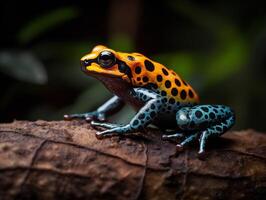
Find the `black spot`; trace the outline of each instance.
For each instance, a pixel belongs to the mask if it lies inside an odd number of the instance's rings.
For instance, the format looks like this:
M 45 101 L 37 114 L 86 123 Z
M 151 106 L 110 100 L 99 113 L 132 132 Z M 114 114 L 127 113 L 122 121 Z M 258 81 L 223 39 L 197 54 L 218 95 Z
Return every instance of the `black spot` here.
M 148 83 L 148 84 L 144 86 L 148 89 L 157 89 L 158 87 L 158 85 L 154 83 Z
M 157 81 L 160 82 L 162 81 L 162 76 L 161 75 L 157 75 Z
M 127 66 L 125 62 L 119 61 L 118 62 L 118 69 L 121 73 L 125 73 L 128 77 L 130 80 L 132 77 L 132 73 L 130 67 L 128 65 Z
M 137 77 L 137 81 L 140 81 L 142 79 L 139 77 Z
M 162 101 L 164 103 L 168 102 L 167 101 L 167 98 L 163 98 Z
M 189 97 L 192 98 L 194 97 L 194 94 L 190 88 L 189 90 Z
M 128 56 L 128 58 L 127 56 L 128 60 L 133 61 L 136 59 L 132 56 Z
M 215 113 L 211 112 L 209 115 L 210 118 L 213 119 L 215 118 Z
M 157 112 L 153 111 L 150 113 L 150 117 L 152 118 L 155 117 L 156 113 Z
M 182 79 L 183 84 L 187 86 L 187 83 L 183 80 Z
M 176 74 L 173 70 L 172 73 L 173 75 L 177 75 Z
M 197 111 L 196 110 L 195 115 L 197 118 L 201 118 L 202 116 L 202 112 L 201 111 Z
M 121 63 L 118 67 L 118 68 L 121 73 L 125 73 L 127 69 L 127 66 L 123 63 Z
M 168 110 L 172 110 L 170 109 L 173 107 L 169 106 L 167 108 Z
M 170 88 L 171 86 L 171 82 L 168 80 L 165 81 L 165 86 L 166 88 Z
M 152 72 L 153 70 L 154 72 L 154 67 L 153 63 L 148 60 L 145 60 L 144 63 L 147 70 Z
M 138 120 L 134 120 L 133 122 L 133 126 L 137 126 L 139 123 L 139 121 Z
M 204 115 L 205 119 L 208 119 L 208 115 Z
M 143 82 L 148 82 L 149 78 L 148 80 L 148 77 L 144 76 L 143 78 Z
M 222 130 L 222 128 L 218 126 L 216 128 L 217 131 L 221 132 Z
M 166 96 L 167 95 L 166 91 L 162 90 L 161 93 L 162 96 Z
M 165 73 L 163 74 L 167 76 L 169 74 L 167 70 L 164 68 L 162 68 L 162 72 Z
M 165 112 L 165 108 L 162 108 L 162 112 Z
M 169 101 L 170 104 L 174 104 L 175 103 L 175 99 L 174 98 L 170 98 Z
M 177 79 L 175 79 L 175 83 L 177 86 L 181 86 L 181 82 Z
M 179 91 L 175 88 L 172 88 L 171 93 L 173 96 L 177 96 L 178 92 Z
M 153 84 L 152 86 L 154 89 L 158 89 L 158 85 L 157 84 Z
M 216 113 L 218 113 L 218 110 L 214 108 L 213 111 Z
M 206 112 L 209 112 L 209 109 L 206 107 L 202 107 L 201 109 Z
M 145 114 L 143 113 L 141 114 L 140 114 L 138 118 L 140 119 L 144 119 L 145 118 Z
M 151 106 L 151 109 L 155 110 L 153 109 L 155 109 L 155 105 L 153 103 Z
M 182 90 L 180 94 L 180 96 L 182 100 L 186 99 L 186 97 L 187 95 L 185 90 Z
M 141 72 L 141 67 L 139 66 L 138 65 L 135 69 L 135 73 L 138 74 L 142 73 Z

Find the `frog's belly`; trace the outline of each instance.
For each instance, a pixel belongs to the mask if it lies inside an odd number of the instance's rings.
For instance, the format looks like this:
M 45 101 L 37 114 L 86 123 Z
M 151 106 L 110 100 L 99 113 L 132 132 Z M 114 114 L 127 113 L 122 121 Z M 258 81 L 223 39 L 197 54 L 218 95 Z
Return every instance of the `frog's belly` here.
M 167 129 L 176 129 L 177 127 L 176 119 L 176 115 L 173 113 L 160 113 L 159 112 L 158 117 L 156 117 L 152 124 L 158 127 L 158 128 Z M 138 112 L 145 104 L 146 103 L 133 99 L 128 99 L 128 103 Z
M 160 113 L 158 116 L 160 117 L 155 118 L 154 122 L 152 124 L 156 125 L 158 128 L 167 129 L 176 129 L 177 127 L 176 119 L 175 114 Z

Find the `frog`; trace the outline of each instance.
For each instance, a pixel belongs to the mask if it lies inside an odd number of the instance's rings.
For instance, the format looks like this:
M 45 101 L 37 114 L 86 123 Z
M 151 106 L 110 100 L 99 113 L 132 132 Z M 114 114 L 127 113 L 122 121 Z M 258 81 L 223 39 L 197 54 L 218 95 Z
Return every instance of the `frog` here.
M 220 136 L 229 130 L 235 123 L 235 114 L 232 108 L 228 106 L 215 104 L 200 104 L 198 95 L 191 85 L 173 70 L 147 57 L 140 53 L 133 53 L 119 52 L 102 45 L 98 45 L 93 48 L 91 52 L 84 55 L 80 60 L 81 70 L 86 74 L 99 80 L 114 96 L 94 111 L 80 114 L 70 114 L 64 115 L 64 120 L 83 119 L 90 122 L 93 127 L 104 128 L 96 132 L 96 138 L 101 139 L 108 137 L 127 135 L 136 132 L 145 130 L 146 127 L 153 125 L 164 131 L 162 135 L 162 140 L 167 140 L 176 141 L 176 150 L 181 151 L 190 144 L 198 140 L 199 147 L 198 151 L 198 155 L 204 155 L 206 151 L 206 142 L 211 138 Z M 129 123 L 123 124 L 118 124 L 106 122 L 106 118 L 111 116 L 121 110 L 126 103 L 132 106 L 136 113 Z

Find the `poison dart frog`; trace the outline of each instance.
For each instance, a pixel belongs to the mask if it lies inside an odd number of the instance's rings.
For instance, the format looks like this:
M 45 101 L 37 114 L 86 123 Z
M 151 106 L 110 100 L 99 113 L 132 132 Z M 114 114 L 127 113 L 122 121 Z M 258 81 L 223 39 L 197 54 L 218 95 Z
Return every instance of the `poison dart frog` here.
M 117 52 L 102 45 L 98 45 L 88 54 L 81 58 L 81 68 L 84 73 L 101 81 L 114 95 L 114 96 L 95 111 L 81 114 L 64 115 L 65 120 L 70 120 L 74 118 L 84 118 L 94 126 L 103 127 L 107 129 L 96 133 L 97 138 L 102 138 L 117 135 L 122 135 L 138 131 L 152 124 L 164 130 L 173 130 L 162 136 L 163 139 L 181 139 L 181 141 L 177 146 L 177 150 L 181 150 L 187 145 L 199 138 L 199 150 L 198 152 L 201 156 L 205 151 L 206 141 L 213 136 L 220 136 L 234 125 L 235 121 L 235 114 L 231 108 L 223 105 L 198 105 L 199 101 L 199 97 L 193 88 L 177 74 L 163 65 L 152 60 L 139 53 L 129 53 Z M 121 109 L 125 103 L 129 103 L 137 112 L 127 125 L 123 125 L 108 123 L 104 122 L 107 116 L 113 114 Z

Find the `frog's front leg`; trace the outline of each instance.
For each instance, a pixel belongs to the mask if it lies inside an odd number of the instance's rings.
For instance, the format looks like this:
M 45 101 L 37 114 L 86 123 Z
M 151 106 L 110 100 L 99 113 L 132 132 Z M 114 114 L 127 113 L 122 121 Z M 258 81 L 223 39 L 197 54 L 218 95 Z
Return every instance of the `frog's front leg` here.
M 199 137 L 201 138 L 199 139 L 200 145 L 199 154 L 204 154 L 206 141 L 211 137 L 215 137 L 221 135 L 228 130 L 234 125 L 235 121 L 235 117 L 234 113 L 231 108 L 221 105 L 199 105 L 197 106 L 189 107 L 185 107 L 179 110 L 176 115 L 177 124 L 179 128 L 185 131 L 195 132 L 179 144 L 177 146 L 178 150 L 183 149 L 183 145 L 184 146 L 194 141 Z
M 80 118 L 85 119 L 88 121 L 96 120 L 101 121 L 105 121 L 107 116 L 115 113 L 121 109 L 124 105 L 124 102 L 119 97 L 115 96 L 114 96 L 106 102 L 95 111 L 86 113 L 76 114 L 64 115 L 64 119 L 67 120 L 71 120 L 76 118 Z
M 132 96 L 137 99 L 146 102 L 146 103 L 138 112 L 132 119 L 128 124 L 115 127 L 111 128 L 111 129 L 100 132 L 99 132 L 95 135 L 99 138 L 108 137 L 127 133 L 131 133 L 137 131 L 138 131 L 144 128 L 149 124 L 153 122 L 153 121 L 157 116 L 162 104 L 161 97 L 155 93 L 146 89 L 137 88 L 132 91 Z M 98 123 L 97 124 L 97 125 L 102 127 L 109 128 L 108 126 L 112 127 L 113 125 L 114 124 Z

